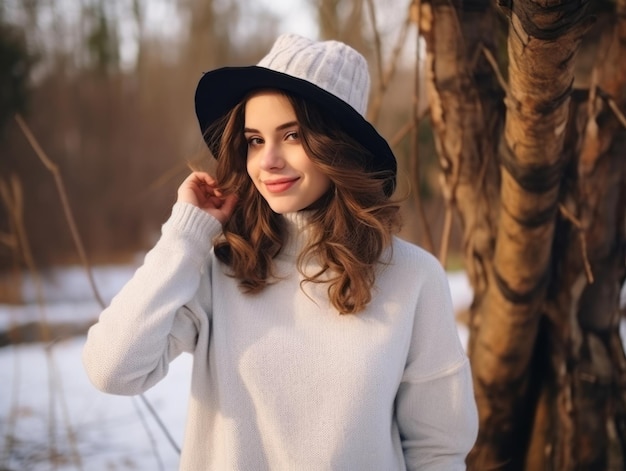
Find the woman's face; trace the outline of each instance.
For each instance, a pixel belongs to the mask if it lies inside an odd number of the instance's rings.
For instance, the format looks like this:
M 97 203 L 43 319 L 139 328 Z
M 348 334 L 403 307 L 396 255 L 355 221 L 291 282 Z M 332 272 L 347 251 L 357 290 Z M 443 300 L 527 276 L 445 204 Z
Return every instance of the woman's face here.
M 308 207 L 320 198 L 331 186 L 328 176 L 315 167 L 303 148 L 295 112 L 288 98 L 276 91 L 262 91 L 250 97 L 245 106 L 245 137 L 248 144 L 247 157 L 247 171 L 255 186 L 274 212 L 281 214 L 298 211 Z

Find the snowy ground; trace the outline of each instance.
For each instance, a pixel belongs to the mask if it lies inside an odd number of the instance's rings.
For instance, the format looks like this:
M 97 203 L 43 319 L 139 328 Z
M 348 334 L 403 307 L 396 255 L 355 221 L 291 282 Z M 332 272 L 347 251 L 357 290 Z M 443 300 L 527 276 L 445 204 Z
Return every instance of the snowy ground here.
M 0 435 L 4 442 L 0 451 L 0 470 L 90 470 L 177 470 L 178 454 L 141 397 L 119 397 L 100 393 L 91 386 L 83 370 L 80 358 L 84 337 L 80 336 L 47 347 L 41 343 L 0 348 Z M 84 322 L 94 320 L 101 309 L 93 299 L 87 279 L 81 268 L 56 271 L 43 285 L 44 311 L 38 307 L 35 285 L 24 285 L 25 298 L 29 303 L 23 306 L 0 305 L 0 332 L 12 324 L 40 320 L 43 314 L 50 322 Z M 176 444 L 181 445 L 191 364 L 189 355 L 183 355 L 173 362 L 168 376 L 144 396 L 148 404 L 158 411 L 158 416 Z M 95 270 L 96 283 L 106 303 L 132 275 L 134 267 L 101 267 Z M 463 273 L 450 273 L 449 278 L 455 309 L 467 308 L 471 300 L 471 290 Z M 465 345 L 468 331 L 459 324 L 459 335 Z

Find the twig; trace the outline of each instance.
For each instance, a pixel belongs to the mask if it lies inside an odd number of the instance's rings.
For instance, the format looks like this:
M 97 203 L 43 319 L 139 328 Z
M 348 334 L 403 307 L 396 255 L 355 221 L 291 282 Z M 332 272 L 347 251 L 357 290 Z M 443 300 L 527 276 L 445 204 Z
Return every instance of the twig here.
M 508 97 L 510 95 L 507 83 L 502 75 L 496 60 L 490 50 L 483 45 L 481 49 L 487 60 L 490 64 L 502 89 L 503 89 Z
M 16 249 L 19 253 L 22 259 L 32 276 L 35 286 L 36 298 L 40 308 L 40 323 L 41 337 L 43 341 L 48 342 L 52 341 L 48 325 L 47 316 L 44 307 L 44 299 L 42 282 L 31 251 L 25 226 L 23 216 L 24 207 L 23 202 L 23 192 L 21 182 L 17 176 L 11 175 L 10 188 L 4 181 L 0 180 L 0 196 L 5 203 L 14 229 L 17 247 Z
M 164 424 L 160 419 L 156 412 L 145 396 L 146 395 L 140 395 L 140 398 L 148 410 L 150 411 L 160 427 L 165 433 L 167 439 L 170 443 L 173 448 L 180 454 L 181 452 L 180 448 L 177 444 L 172 436 L 166 428 Z
M 15 250 L 19 260 L 21 258 L 28 268 L 34 269 L 35 266 L 31 251 L 28 248 L 28 244 L 23 217 L 23 195 L 21 183 L 17 176 L 12 175 L 8 184 L 4 180 L 0 180 L 0 197 L 3 201 L 9 215 L 9 221 L 13 230 Z M 40 285 L 35 287 L 40 290 Z
M 585 234 L 585 230 L 581 222 L 572 214 L 571 214 L 563 204 L 559 204 L 559 209 L 561 214 L 577 228 L 579 235 L 581 246 L 582 257 L 584 266 L 588 281 L 590 284 L 594 283 L 594 278 L 592 270 L 588 259 L 586 241 Z
M 454 166 L 454 171 L 450 185 L 448 190 L 444 190 L 444 197 L 446 209 L 439 256 L 440 263 L 445 267 L 447 262 L 447 258 L 452 225 L 453 213 L 453 208 L 456 203 L 456 191 L 459 183 L 461 166 L 460 163 Z
M 11 387 L 11 395 L 9 413 L 5 434 L 5 442 L 0 461 L 0 469 L 9 469 L 9 465 L 10 453 L 14 446 L 15 438 L 14 432 L 17 423 L 20 394 L 19 393 L 19 386 L 21 381 L 19 352 L 14 349 L 14 360 L 13 381 Z M 13 212 L 15 212 L 13 200 L 9 187 L 4 180 L 0 179 L 0 199 L 4 202 L 9 218 L 9 227 L 10 231 L 2 240 L 11 250 L 14 256 L 14 264 L 16 268 L 19 266 L 20 255 L 19 242 L 15 225 Z M 15 325 L 16 323 L 13 312 L 11 310 L 11 324 Z
M 439 260 L 442 266 L 446 267 L 447 262 L 447 258 L 449 247 L 449 241 L 451 232 L 452 220 L 452 206 L 446 203 L 446 209 L 444 219 L 444 223 L 439 254 Z
M 21 374 L 20 360 L 17 349 L 14 349 L 13 381 L 11 387 L 11 397 L 9 413 L 7 420 L 6 432 L 4 432 L 5 442 L 0 463 L 0 469 L 9 469 L 9 463 L 11 451 L 14 447 L 15 437 L 15 429 L 18 417 L 19 401 L 19 385 L 21 381 Z
M 623 127 L 626 128 L 626 116 L 622 113 L 613 97 L 596 86 L 598 94 L 608 105 L 611 109 L 618 120 Z
M 383 82 L 385 90 L 389 84 L 395 73 L 399 58 L 405 44 L 411 22 L 409 14 L 407 15 L 396 43 L 392 51 L 389 66 L 383 77 Z
M 49 461 L 53 464 L 53 469 L 57 469 L 57 457 L 58 453 L 57 449 L 56 430 L 55 399 L 57 395 L 57 392 L 55 388 L 56 384 L 54 380 L 54 374 L 53 367 L 54 359 L 51 352 L 51 349 L 45 347 L 45 356 L 47 361 L 48 381 L 48 388 L 49 392 L 48 401 L 49 414 L 48 427 L 48 432 L 50 444 L 49 451 Z M 43 309 L 42 301 L 40 301 L 40 305 Z
M 65 397 L 63 386 L 61 379 L 61 375 L 57 367 L 52 348 L 53 344 L 51 343 L 46 348 L 49 365 L 51 388 L 59 393 L 59 401 L 63 420 L 65 425 L 74 463 L 79 470 L 83 469 L 81 456 L 78 451 L 78 446 L 76 438 L 76 433 L 71 423 L 69 411 Z
M 17 241 L 16 237 L 12 234 L 8 233 L 9 234 L 1 233 L 0 234 L 0 244 L 4 245 L 8 248 L 12 250 L 16 248 L 17 246 Z
M 51 337 L 45 307 L 42 283 L 30 247 L 23 219 L 23 212 L 24 208 L 22 187 L 19 180 L 15 175 L 11 177 L 11 191 L 4 182 L 0 180 L 0 193 L 9 211 L 17 237 L 19 250 L 35 284 L 37 302 L 39 307 L 41 340 L 49 344 Z M 54 380 L 54 358 L 50 349 L 46 348 L 46 355 L 48 363 L 49 410 L 48 430 L 49 438 L 49 458 L 55 470 L 57 466 L 56 418 L 54 405 L 57 391 L 56 384 Z M 71 430 L 68 428 L 68 435 Z
M 14 184 L 10 187 L 4 180 L 0 179 L 0 198 L 4 203 L 8 215 L 9 233 L 1 235 L 0 242 L 4 243 L 11 251 L 13 255 L 15 275 L 12 279 L 17 280 L 19 276 L 19 270 L 21 263 L 21 257 L 19 240 L 17 234 L 18 230 L 16 226 L 16 214 L 19 214 L 21 202 L 20 194 L 13 194 L 15 190 L 21 188 Z M 9 463 L 11 452 L 14 448 L 15 444 L 15 428 L 17 424 L 20 397 L 21 369 L 19 351 L 14 348 L 13 380 L 11 385 L 9 414 L 7 420 L 7 425 L 4 433 L 5 441 L 4 447 L 0 459 L 0 469 L 9 469 Z M 17 324 L 14 311 L 11 309 L 11 317 L 10 322 L 13 327 Z M 15 292 L 17 293 L 21 284 L 16 280 Z M 16 177 L 12 176 L 10 181 L 15 181 Z
M 422 202 L 419 193 L 420 172 L 419 165 L 419 129 L 420 117 L 419 108 L 421 65 L 421 54 L 420 33 L 416 34 L 416 53 L 415 76 L 415 85 L 414 89 L 412 117 L 413 126 L 411 130 L 412 134 L 411 157 L 409 164 L 411 177 L 417 187 L 413 193 L 413 200 L 421 220 L 424 232 L 426 238 L 425 247 L 429 252 L 434 253 L 434 244 Z M 420 0 L 415 0 L 417 5 L 418 16 L 419 15 L 420 5 Z M 419 16 L 417 22 L 419 25 Z
M 23 214 L 24 208 L 22 187 L 17 177 L 12 177 L 14 223 L 17 230 L 19 248 L 36 285 L 37 301 L 41 318 L 40 322 L 41 338 L 47 345 L 45 350 L 48 363 L 49 381 L 49 415 L 50 454 L 56 470 L 57 453 L 56 444 L 56 424 L 55 403 L 57 396 L 64 415 L 66 432 L 68 437 L 75 465 L 79 469 L 83 469 L 75 438 L 76 436 L 70 421 L 65 397 L 62 393 L 58 394 L 62 389 L 61 381 L 53 354 L 52 346 L 54 343 L 50 331 L 45 308 L 45 299 L 43 293 L 43 287 L 40 275 L 37 269 L 28 240 L 27 234 L 23 220 Z M 4 194 L 5 199 L 9 205 L 10 201 Z
M 430 112 L 430 108 L 427 108 L 421 112 L 417 121 L 411 117 L 411 119 L 400 128 L 389 140 L 389 144 L 391 148 L 395 147 L 405 138 L 408 133 L 414 129 L 417 123 L 422 121 L 426 115 Z
M 377 25 L 376 14 L 375 8 L 372 0 L 368 0 L 366 1 L 372 25 L 372 29 L 374 34 L 374 40 L 376 59 L 376 63 L 378 75 L 380 83 L 382 83 L 384 78 L 383 75 L 382 54 L 381 49 L 381 41 L 380 36 Z
M 390 147 L 393 148 L 397 146 L 407 134 L 413 130 L 415 125 L 415 120 L 411 119 L 411 120 L 401 127 L 396 133 L 389 141 Z
M 133 401 L 133 405 L 138 416 L 147 434 L 150 445 L 154 454 L 160 470 L 163 471 L 165 470 L 164 464 L 158 450 L 154 437 L 149 428 L 146 420 L 143 413 L 136 402 L 136 398 L 132 397 Z
M 391 80 L 395 74 L 400 55 L 405 44 L 410 24 L 410 15 L 407 16 L 392 52 L 388 67 L 384 73 L 382 70 L 382 55 L 380 51 L 380 44 L 379 33 L 375 23 L 375 18 L 372 14 L 373 27 L 377 43 L 377 54 L 379 66 L 379 81 L 377 93 L 373 98 L 371 106 L 368 115 L 368 120 L 373 123 L 377 121 L 379 116 L 384 96 Z M 368 4 L 372 4 L 372 0 L 368 0 Z M 370 9 L 373 10 L 373 5 L 370 5 Z
M 20 128 L 36 154 L 45 166 L 53 175 L 62 204 L 65 216 L 75 245 L 82 263 L 85 266 L 90 285 L 97 300 L 100 305 L 105 305 L 95 283 L 86 255 L 86 253 L 79 235 L 70 207 L 68 198 L 62 178 L 57 166 L 49 159 L 35 138 L 30 129 L 20 115 L 16 113 L 15 118 Z

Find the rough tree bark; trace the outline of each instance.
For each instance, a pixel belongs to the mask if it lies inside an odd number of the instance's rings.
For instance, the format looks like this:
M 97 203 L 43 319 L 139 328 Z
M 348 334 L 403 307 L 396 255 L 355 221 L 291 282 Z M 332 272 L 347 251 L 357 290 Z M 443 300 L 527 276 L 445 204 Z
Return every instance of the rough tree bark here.
M 498 13 L 489 0 L 464 1 L 434 0 L 422 2 L 421 31 L 427 42 L 427 64 L 432 123 L 443 173 L 443 185 L 447 203 L 458 212 L 463 229 L 466 266 L 475 295 L 471 308 L 471 333 L 469 347 L 480 419 L 479 439 L 467 462 L 470 469 L 558 470 L 622 468 L 625 451 L 626 374 L 623 348 L 619 336 L 619 291 L 625 279 L 625 131 L 614 110 L 624 104 L 626 77 L 625 0 L 616 2 L 615 27 L 607 29 L 588 90 L 573 91 L 577 51 L 593 20 L 585 0 L 540 1 L 501 1 Z M 508 82 L 497 78 L 497 14 L 507 19 Z
M 626 142 L 624 136 L 625 119 L 621 123 L 610 106 L 619 106 L 624 110 L 626 79 L 626 0 L 619 0 L 616 4 L 615 22 L 607 28 L 597 48 L 598 55 L 587 90 L 581 90 L 574 95 L 565 148 L 569 153 L 561 201 L 560 244 L 555 244 L 558 275 L 545 305 L 546 334 L 550 340 L 551 367 L 544 381 L 551 381 L 551 388 L 544 388 L 543 402 L 558 404 L 561 409 L 551 408 L 548 422 L 542 414 L 535 420 L 538 425 L 548 423 L 547 434 L 537 434 L 535 438 L 545 436 L 543 447 L 551 443 L 550 458 L 558 469 L 624 469 L 626 430 L 624 426 L 626 400 L 625 359 L 619 332 L 619 298 L 626 271 L 624 266 L 626 231 L 624 227 L 626 206 Z M 617 447 L 618 453 L 610 453 L 611 446 Z
M 419 30 L 426 40 L 427 52 L 425 68 L 431 119 L 435 134 L 435 143 L 442 172 L 443 192 L 448 212 L 456 208 L 464 233 L 464 253 L 468 274 L 475 292 L 475 304 L 479 303 L 487 285 L 486 275 L 493 256 L 495 231 L 499 201 L 498 195 L 500 178 L 497 160 L 498 139 L 492 137 L 500 135 L 503 124 L 502 92 L 493 76 L 492 69 L 482 53 L 483 48 L 495 54 L 495 45 L 492 35 L 496 19 L 489 6 L 490 0 L 473 2 L 473 7 L 462 19 L 449 1 L 423 2 Z

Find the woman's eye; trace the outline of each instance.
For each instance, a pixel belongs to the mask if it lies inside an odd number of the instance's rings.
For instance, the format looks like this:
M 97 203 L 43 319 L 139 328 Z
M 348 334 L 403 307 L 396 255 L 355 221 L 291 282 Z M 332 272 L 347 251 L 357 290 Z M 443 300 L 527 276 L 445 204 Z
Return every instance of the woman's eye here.
M 286 137 L 287 140 L 295 140 L 299 139 L 299 134 L 297 131 L 293 131 L 293 132 L 288 133 Z
M 262 139 L 258 137 L 252 137 L 248 139 L 248 144 L 249 146 L 253 146 L 258 145 L 262 143 Z

